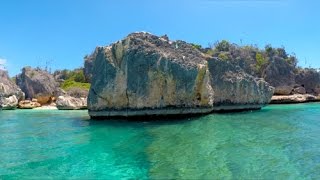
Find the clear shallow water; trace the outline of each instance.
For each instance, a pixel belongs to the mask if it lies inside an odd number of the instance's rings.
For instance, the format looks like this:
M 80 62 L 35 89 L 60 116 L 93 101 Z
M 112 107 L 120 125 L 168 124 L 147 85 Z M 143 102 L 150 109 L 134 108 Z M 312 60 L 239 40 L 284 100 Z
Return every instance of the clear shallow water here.
M 96 121 L 88 120 L 87 111 L 18 110 L 14 111 L 0 111 L 0 179 L 35 178 L 41 178 L 110 179 L 135 179 L 186 178 L 201 179 L 205 178 L 228 179 L 275 179 L 320 179 L 320 104 L 314 104 L 285 105 L 269 106 L 260 111 L 226 114 L 214 114 L 181 121 L 134 122 L 118 121 Z

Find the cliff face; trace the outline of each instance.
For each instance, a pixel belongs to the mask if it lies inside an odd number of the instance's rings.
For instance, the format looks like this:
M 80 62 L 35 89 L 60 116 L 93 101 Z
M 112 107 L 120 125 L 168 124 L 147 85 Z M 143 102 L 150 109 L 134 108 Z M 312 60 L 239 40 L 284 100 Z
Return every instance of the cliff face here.
M 33 69 L 29 67 L 26 67 L 22 69 L 22 73 L 18 75 L 16 80 L 18 85 L 26 95 L 26 98 L 36 98 L 40 104 L 45 104 L 50 102 L 52 98 L 56 96 L 56 95 L 59 90 L 59 85 L 55 80 L 53 76 L 47 72 L 39 69 Z
M 276 58 L 268 65 L 264 73 L 263 77 L 266 81 L 270 83 L 271 86 L 275 87 L 275 91 L 274 94 L 277 95 L 287 95 L 291 94 L 293 89 L 295 85 L 295 80 L 294 67 L 288 64 L 285 60 L 280 58 Z
M 123 40 L 106 47 L 98 47 L 91 56 L 93 64 L 93 72 L 91 88 L 89 93 L 88 102 L 89 113 L 92 117 L 109 116 L 163 115 L 206 113 L 217 110 L 257 109 L 269 102 L 273 91 L 263 80 L 256 80 L 251 76 L 238 69 L 234 73 L 232 68 L 228 68 L 231 64 L 208 57 L 188 43 L 181 41 L 171 42 L 166 36 L 162 37 L 158 37 L 147 33 L 133 33 Z M 219 69 L 220 66 L 224 68 Z
M 18 101 L 19 100 L 23 100 L 24 98 L 24 94 L 18 86 L 13 82 L 10 79 L 7 72 L 2 70 L 0 70 L 0 109 L 14 109 L 17 107 Z

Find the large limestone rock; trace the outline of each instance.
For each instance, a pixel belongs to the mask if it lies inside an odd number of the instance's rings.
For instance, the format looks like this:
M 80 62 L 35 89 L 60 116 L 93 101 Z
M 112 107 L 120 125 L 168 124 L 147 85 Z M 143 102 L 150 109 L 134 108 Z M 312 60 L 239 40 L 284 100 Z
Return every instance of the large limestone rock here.
M 22 90 L 25 94 L 26 98 L 33 99 L 31 98 L 36 98 L 41 105 L 45 104 L 50 103 L 59 91 L 59 85 L 55 80 L 53 76 L 47 72 L 38 68 L 34 69 L 30 67 L 26 67 L 22 69 L 22 73 L 17 76 L 17 84 Z
M 68 96 L 59 96 L 56 102 L 56 105 L 59 110 L 73 110 L 86 109 L 87 107 L 87 98 L 79 98 Z
M 320 73 L 315 70 L 309 69 L 299 69 L 297 74 L 295 78 L 296 83 L 305 88 L 306 92 L 306 93 L 318 95 L 319 94 L 320 82 Z
M 91 88 L 89 93 L 88 102 L 89 113 L 91 117 L 132 116 L 151 115 L 174 115 L 204 113 L 209 113 L 215 110 L 231 110 L 256 109 L 268 103 L 274 90 L 267 83 L 261 80 L 257 80 L 237 68 L 230 68 L 231 64 L 208 57 L 191 45 L 182 41 L 171 42 L 166 38 L 162 38 L 146 33 L 133 33 L 123 40 L 106 47 L 98 47 L 92 55 L 94 67 Z
M 8 75 L 7 71 L 1 70 L 0 68 L 0 109 L 14 109 L 17 107 L 18 101 L 19 100 L 23 100 L 24 98 L 24 94 L 18 86 L 12 81 L 10 79 Z
M 282 58 L 274 58 L 268 66 L 263 74 L 263 78 L 272 86 L 276 88 L 275 89 L 274 94 L 279 95 L 288 95 L 292 93 L 295 84 L 295 80 L 294 67 L 293 67 Z

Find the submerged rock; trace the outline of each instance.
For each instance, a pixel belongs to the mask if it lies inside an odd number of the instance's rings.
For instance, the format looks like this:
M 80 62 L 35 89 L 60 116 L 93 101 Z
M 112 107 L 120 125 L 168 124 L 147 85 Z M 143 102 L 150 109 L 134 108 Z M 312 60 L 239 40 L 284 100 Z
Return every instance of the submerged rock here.
M 87 98 L 79 98 L 68 96 L 59 96 L 57 100 L 56 101 L 56 105 L 59 110 L 73 110 L 86 109 L 87 107 Z
M 59 84 L 57 83 L 52 75 L 45 71 L 37 68 L 38 69 L 33 69 L 30 67 L 26 67 L 22 69 L 22 73 L 17 76 L 17 84 L 22 90 L 25 94 L 27 98 L 31 99 L 32 98 L 36 98 L 40 104 L 47 104 L 51 102 L 52 100 L 56 95 L 59 90 Z
M 18 86 L 12 81 L 11 80 L 8 75 L 8 72 L 0 69 L 0 109 L 14 109 L 16 108 L 18 104 L 18 100 L 23 100 L 24 98 L 24 94 Z
M 156 115 L 177 115 L 186 114 L 209 113 L 215 110 L 231 110 L 258 109 L 269 102 L 274 89 L 261 79 L 257 79 L 245 73 L 239 68 L 234 67 L 226 62 L 211 58 L 194 48 L 191 44 L 181 41 L 172 42 L 167 38 L 162 38 L 146 33 L 133 33 L 123 40 L 106 47 L 97 47 L 95 51 L 91 56 L 93 64 L 93 73 L 91 86 L 88 99 L 88 106 L 90 117 L 131 116 Z

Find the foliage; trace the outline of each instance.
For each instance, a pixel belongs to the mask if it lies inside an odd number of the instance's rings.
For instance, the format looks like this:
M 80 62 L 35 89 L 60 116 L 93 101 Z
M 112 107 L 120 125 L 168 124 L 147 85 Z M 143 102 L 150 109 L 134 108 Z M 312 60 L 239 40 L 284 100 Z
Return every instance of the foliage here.
M 225 40 L 221 40 L 223 41 L 219 41 L 215 43 L 215 48 L 220 51 L 229 51 L 230 46 L 231 46 L 229 42 Z
M 194 49 L 198 49 L 198 50 L 202 49 L 202 46 L 197 44 L 192 44 L 194 43 L 191 44 Z
M 54 76 L 58 78 L 59 79 L 67 80 L 71 80 L 77 82 L 86 83 L 86 81 L 84 73 L 82 68 L 77 68 L 79 69 L 71 70 L 73 71 L 69 70 L 63 69 L 65 70 L 56 71 L 54 72 Z
M 229 42 L 225 40 L 215 42 L 215 45 L 208 50 L 206 54 L 214 57 L 231 62 L 231 63 L 241 67 L 243 69 L 248 73 L 255 76 L 261 77 L 264 71 L 267 67 L 269 63 L 276 59 L 283 59 L 289 64 L 296 68 L 298 61 L 295 55 L 289 55 L 286 51 L 284 47 L 276 48 L 272 47 L 270 44 L 266 45 L 264 49 L 260 49 L 255 45 L 251 45 L 239 46 L 235 44 Z
M 69 79 L 67 80 L 66 80 L 61 84 L 61 88 L 67 91 L 68 90 L 72 88 L 78 88 L 82 89 L 89 90 L 90 86 L 90 83 L 87 83 L 77 82 L 73 80 Z
M 258 71 L 261 71 L 262 66 L 266 64 L 267 62 L 267 61 L 263 56 L 263 54 L 258 52 L 257 54 L 256 52 L 256 66 Z

